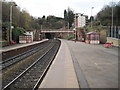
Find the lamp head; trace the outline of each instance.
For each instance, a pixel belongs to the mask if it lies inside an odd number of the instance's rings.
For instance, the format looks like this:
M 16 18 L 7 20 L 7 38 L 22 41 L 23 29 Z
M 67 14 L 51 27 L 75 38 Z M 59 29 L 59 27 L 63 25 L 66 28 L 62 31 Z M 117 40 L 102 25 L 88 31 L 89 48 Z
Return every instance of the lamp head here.
M 10 3 L 14 6 L 16 6 L 18 5 L 14 2 L 12 2 Z

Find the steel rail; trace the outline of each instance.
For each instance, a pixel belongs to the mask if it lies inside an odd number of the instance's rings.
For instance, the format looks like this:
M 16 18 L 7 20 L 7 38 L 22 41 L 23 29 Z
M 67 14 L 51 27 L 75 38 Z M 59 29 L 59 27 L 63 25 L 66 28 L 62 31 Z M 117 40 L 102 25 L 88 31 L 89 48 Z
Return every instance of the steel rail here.
M 41 76 L 38 80 L 36 84 L 34 86 L 32 90 L 34 90 L 38 89 L 38 88 L 46 74 L 50 67 L 57 53 L 56 52 L 58 52 L 60 45 L 59 45 L 55 53 L 54 54 L 51 59 L 49 63 L 45 69 Z
M 25 70 L 20 74 L 13 80 L 1 89 L 3 90 L 7 90 L 5 89 L 9 88 L 9 86 L 15 82 L 15 81 L 21 77 L 22 77 L 23 73 L 24 74 L 31 68 L 39 61 L 51 50 L 54 46 L 54 45 L 48 50 L 39 58 L 32 64 Z
M 5 60 L 6 61 L 0 62 L 0 64 L 2 66 L 2 68 L 0 68 L 0 70 L 2 70 L 5 69 L 6 67 L 8 67 L 20 61 L 20 60 L 17 60 L 11 64 L 6 66 L 3 66 L 5 62 L 6 63 L 6 62 L 9 62 L 15 60 L 17 58 L 21 57 L 26 54 L 26 56 L 22 58 L 23 59 L 26 58 L 27 56 L 30 56 L 31 54 L 33 54 L 38 51 L 43 49 L 46 45 L 43 48 L 40 48 L 41 46 L 36 47 L 30 50 L 26 51 L 27 52 L 22 53 L 15 56 L 7 59 Z M 30 54 L 29 52 L 31 52 Z M 29 53 L 29 54 L 28 53 Z M 28 55 L 27 55 L 28 54 Z

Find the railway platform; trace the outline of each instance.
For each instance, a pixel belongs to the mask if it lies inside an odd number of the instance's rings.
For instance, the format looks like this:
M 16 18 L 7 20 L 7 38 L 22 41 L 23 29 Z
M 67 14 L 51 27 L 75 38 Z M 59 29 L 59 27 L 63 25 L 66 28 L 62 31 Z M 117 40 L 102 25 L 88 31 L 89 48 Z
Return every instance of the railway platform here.
M 77 42 L 65 40 L 61 40 L 61 44 L 62 43 L 59 51 L 49 70 L 42 82 L 39 88 L 118 88 L 118 48 L 114 47 L 110 48 L 106 48 L 102 46 L 104 45 L 95 45 L 87 44 L 83 42 Z
M 72 59 L 70 52 L 66 43 L 61 40 L 61 46 L 57 54 L 55 59 L 52 64 L 49 70 L 48 71 L 48 72 L 45 77 L 39 88 L 79 88 L 79 86 L 75 72 Z
M 7 47 L 0 48 L 0 52 L 3 52 L 11 50 L 20 48 L 32 45 L 39 43 L 41 43 L 48 40 L 49 39 L 44 39 L 40 41 L 35 41 L 31 43 L 21 44 L 16 44 L 9 46 L 5 46 Z
M 105 48 L 102 44 L 98 45 L 87 44 L 83 42 L 78 42 L 74 43 L 73 41 L 69 41 L 65 40 L 70 50 L 74 64 L 79 83 L 81 88 L 115 88 L 117 89 L 119 85 L 118 82 L 118 65 L 119 61 L 118 57 L 119 57 L 118 51 L 118 47 L 115 47 Z

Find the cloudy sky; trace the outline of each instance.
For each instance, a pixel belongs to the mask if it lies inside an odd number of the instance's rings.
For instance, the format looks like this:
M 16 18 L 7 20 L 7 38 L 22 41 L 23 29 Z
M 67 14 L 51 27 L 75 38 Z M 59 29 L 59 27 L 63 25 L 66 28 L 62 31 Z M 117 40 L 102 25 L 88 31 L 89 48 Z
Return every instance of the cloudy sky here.
M 94 9 L 92 9 L 92 15 L 94 15 L 94 16 L 106 5 L 111 4 L 109 3 L 113 1 L 116 2 L 120 1 L 118 0 L 12 0 L 14 1 L 15 1 L 17 5 L 21 7 L 23 9 L 27 10 L 30 14 L 31 15 L 35 17 L 42 17 L 43 15 L 47 16 L 50 15 L 54 15 L 60 17 L 64 17 L 64 9 L 67 9 L 69 7 L 73 10 L 74 10 L 75 13 L 84 13 L 86 15 L 91 16 L 91 7 L 94 7 Z M 10 1 L 11 1 L 11 0 L 7 0 Z

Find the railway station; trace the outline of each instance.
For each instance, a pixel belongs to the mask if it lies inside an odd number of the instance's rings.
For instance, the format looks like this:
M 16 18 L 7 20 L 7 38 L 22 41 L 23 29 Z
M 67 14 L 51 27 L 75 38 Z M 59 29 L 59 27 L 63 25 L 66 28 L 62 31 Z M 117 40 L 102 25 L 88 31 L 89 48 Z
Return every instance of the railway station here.
M 120 86 L 119 84 L 120 80 L 119 75 L 119 62 L 120 34 L 120 19 L 119 15 L 120 7 L 120 1 L 116 0 L 110 2 L 109 0 L 105 0 L 102 2 L 99 0 L 94 1 L 86 0 L 79 0 L 63 1 L 59 0 L 52 3 L 46 0 L 31 0 L 30 2 L 26 0 L 4 0 L 0 3 L 2 8 L 0 10 L 1 15 L 0 20 L 1 29 L 0 34 L 0 58 L 1 56 L 0 65 L 0 82 L 0 90 L 27 90 L 58 89 L 63 89 L 80 90 L 85 89 L 92 90 L 96 89 L 101 90 L 119 90 Z M 69 7 L 65 10 L 64 7 Z
M 82 42 L 78 42 L 61 39 L 60 40 L 52 39 L 43 39 L 42 41 L 34 42 L 26 44 L 18 44 L 11 46 L 5 47 L 1 50 L 3 53 L 3 61 L 1 62 L 3 69 L 3 90 L 5 90 L 9 88 L 13 89 L 18 88 L 29 88 L 31 87 L 35 89 L 44 88 L 95 88 L 117 88 L 118 86 L 118 48 L 116 47 L 106 48 L 102 45 L 97 45 L 89 44 Z M 39 47 L 37 48 L 32 50 L 29 46 L 33 48 L 34 45 L 40 45 L 42 46 L 40 47 L 45 47 L 47 51 L 48 52 L 54 47 L 53 42 L 55 45 L 56 41 L 58 44 L 58 40 L 60 42 L 60 46 L 58 49 L 54 49 L 55 52 L 58 52 L 53 54 L 52 53 L 54 51 L 50 51 L 50 53 L 43 53 L 45 51 L 41 48 Z M 30 58 L 35 58 L 38 60 L 37 62 L 36 60 L 34 63 L 35 64 L 39 62 L 46 66 L 47 67 L 42 68 L 37 66 L 33 67 L 32 71 L 28 71 L 32 68 L 31 62 L 33 64 L 33 61 L 28 59 Z M 32 57 L 32 55 L 36 52 L 40 52 L 36 55 L 42 55 L 38 58 L 35 57 L 37 57 L 38 56 Z M 25 49 L 26 48 L 31 49 L 29 55 L 28 54 L 27 56 L 28 52 L 25 53 L 24 48 Z M 39 60 L 47 60 L 48 58 L 51 60 L 47 62 L 47 65 L 46 62 L 39 61 Z M 11 54 L 10 53 L 16 53 L 14 57 L 9 55 Z M 11 73 L 16 73 L 14 72 L 19 73 L 13 77 L 12 75 L 14 75 Z M 24 52 L 23 54 L 17 53 L 20 51 L 24 51 Z M 23 66 L 25 69 L 25 66 L 27 66 L 25 70 L 22 70 Z M 42 52 L 37 50 L 39 49 L 43 51 Z M 32 75 L 29 74 L 32 73 L 36 73 Z M 28 60 L 29 61 L 24 61 L 24 59 Z M 8 56 L 7 52 L 10 52 Z M 14 63 L 13 60 L 17 60 Z M 58 47 L 57 43 L 55 46 Z M 48 55 L 46 56 L 44 58 L 44 55 Z M 10 77 L 11 78 L 6 78 L 6 77 Z M 28 79 L 26 81 L 25 77 L 26 78 Z M 25 56 L 25 57 L 22 55 L 27 55 Z M 47 47 L 51 46 L 50 47 L 50 48 Z M 21 69 L 21 71 L 18 70 Z M 24 65 L 21 64 L 26 64 Z M 37 71 L 34 70 L 36 69 Z

